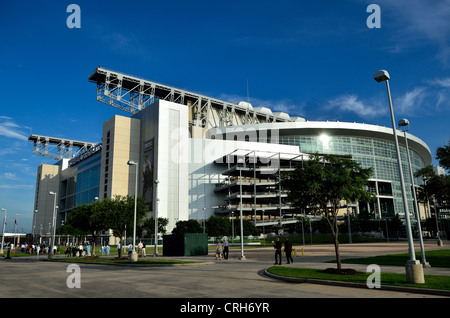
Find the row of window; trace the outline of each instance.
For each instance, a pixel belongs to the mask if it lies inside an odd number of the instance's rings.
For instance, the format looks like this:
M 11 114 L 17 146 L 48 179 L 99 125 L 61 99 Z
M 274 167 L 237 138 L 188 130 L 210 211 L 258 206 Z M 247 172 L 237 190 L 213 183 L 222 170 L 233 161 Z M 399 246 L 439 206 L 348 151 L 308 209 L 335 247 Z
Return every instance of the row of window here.
M 340 136 L 281 136 L 278 141 L 281 144 L 294 145 L 299 147 L 300 152 L 309 153 L 321 153 L 350 155 L 365 168 L 373 167 L 374 171 L 373 178 L 380 180 L 388 180 L 392 182 L 393 205 L 396 211 L 403 211 L 403 204 L 401 198 L 401 189 L 398 171 L 397 155 L 395 145 L 393 142 L 377 139 L 360 137 Z M 400 146 L 401 157 L 404 179 L 406 184 L 411 184 L 408 161 L 406 151 L 406 147 Z M 410 152 L 411 164 L 414 172 L 424 167 L 424 163 L 420 155 L 409 148 Z M 411 198 L 411 191 L 407 185 L 407 196 Z M 419 179 L 414 179 L 415 184 L 418 185 L 423 181 Z M 410 209 L 412 209 L 412 202 L 409 201 Z

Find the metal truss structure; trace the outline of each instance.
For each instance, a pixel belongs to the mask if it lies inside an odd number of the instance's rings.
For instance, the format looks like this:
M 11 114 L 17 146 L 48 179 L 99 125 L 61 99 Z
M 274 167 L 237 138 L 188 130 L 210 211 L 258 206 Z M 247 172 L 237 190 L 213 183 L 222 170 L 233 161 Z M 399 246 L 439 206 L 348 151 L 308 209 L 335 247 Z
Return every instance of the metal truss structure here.
M 86 142 L 53 137 L 44 136 L 32 134 L 27 140 L 34 142 L 33 153 L 52 159 L 57 160 L 58 161 L 65 158 L 69 159 L 97 145 L 96 143 Z
M 177 103 L 185 105 L 189 108 L 189 125 L 206 128 L 263 123 L 278 122 L 289 122 L 296 121 L 298 117 L 291 118 L 287 113 L 281 112 L 272 113 L 271 109 L 264 107 L 259 107 L 253 108 L 251 104 L 245 102 L 235 103 L 228 102 L 161 84 L 99 67 L 89 76 L 89 81 L 97 84 L 97 100 L 106 104 L 128 112 L 134 114 L 142 110 L 158 99 Z

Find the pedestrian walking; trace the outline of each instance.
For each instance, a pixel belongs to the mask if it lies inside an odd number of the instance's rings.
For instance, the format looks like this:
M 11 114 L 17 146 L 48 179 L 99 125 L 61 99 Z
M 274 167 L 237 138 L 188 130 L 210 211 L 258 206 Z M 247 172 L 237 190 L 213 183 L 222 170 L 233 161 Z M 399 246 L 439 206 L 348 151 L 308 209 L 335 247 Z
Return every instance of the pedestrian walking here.
M 223 253 L 224 259 L 228 260 L 229 250 L 229 243 L 226 238 L 224 238 L 223 249 Z
M 142 257 L 142 252 L 143 246 L 142 239 L 138 244 L 138 256 L 141 257 Z
M 222 245 L 220 241 L 220 240 L 217 241 L 216 250 L 216 261 L 217 259 L 222 260 Z
M 131 257 L 131 255 L 133 252 L 133 245 L 130 243 L 128 246 L 128 256 Z
M 70 257 L 71 252 L 71 248 L 70 245 L 67 245 L 66 252 L 65 250 L 65 255 L 66 257 Z
M 287 264 L 293 263 L 292 252 L 292 244 L 286 236 L 285 241 L 285 252 L 286 256 Z
M 274 265 L 281 265 L 281 259 L 282 255 L 281 254 L 281 250 L 282 246 L 280 241 L 278 236 L 277 236 L 275 244 L 272 240 L 272 244 L 275 250 L 275 261 Z

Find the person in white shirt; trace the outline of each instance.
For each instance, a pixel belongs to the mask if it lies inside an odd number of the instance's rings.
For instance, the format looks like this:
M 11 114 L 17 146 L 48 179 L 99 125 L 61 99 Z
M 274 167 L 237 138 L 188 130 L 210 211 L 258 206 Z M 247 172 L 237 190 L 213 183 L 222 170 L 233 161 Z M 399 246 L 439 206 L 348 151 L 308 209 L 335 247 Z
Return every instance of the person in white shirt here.
M 228 260 L 229 250 L 229 243 L 226 238 L 224 238 L 223 247 L 223 253 L 224 259 Z
M 138 245 L 138 254 L 140 258 L 142 255 L 143 244 L 141 240 Z

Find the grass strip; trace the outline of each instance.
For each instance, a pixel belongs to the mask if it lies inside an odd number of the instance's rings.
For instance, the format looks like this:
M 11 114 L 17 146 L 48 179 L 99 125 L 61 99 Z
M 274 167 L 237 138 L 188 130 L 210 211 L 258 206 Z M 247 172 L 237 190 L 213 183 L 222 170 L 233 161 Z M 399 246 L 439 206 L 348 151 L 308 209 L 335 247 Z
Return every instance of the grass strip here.
M 370 257 L 350 259 L 342 259 L 340 262 L 350 264 L 370 264 L 385 265 L 400 266 L 404 266 L 409 259 L 410 258 L 408 253 L 399 254 L 386 255 Z M 425 251 L 426 261 L 433 267 L 441 267 L 450 268 L 450 249 L 443 249 L 439 250 L 435 250 Z M 417 261 L 422 259 L 420 251 L 415 253 Z
M 372 273 L 362 273 L 351 275 L 346 275 L 323 273 L 321 269 L 299 268 L 291 268 L 280 266 L 275 266 L 267 268 L 267 272 L 284 277 L 301 278 L 344 282 L 366 284 L 369 277 Z M 425 284 L 412 284 L 406 282 L 406 274 L 388 273 L 381 273 L 380 278 L 380 284 L 386 286 L 408 287 L 433 289 L 442 290 L 450 290 L 450 276 L 425 275 Z

